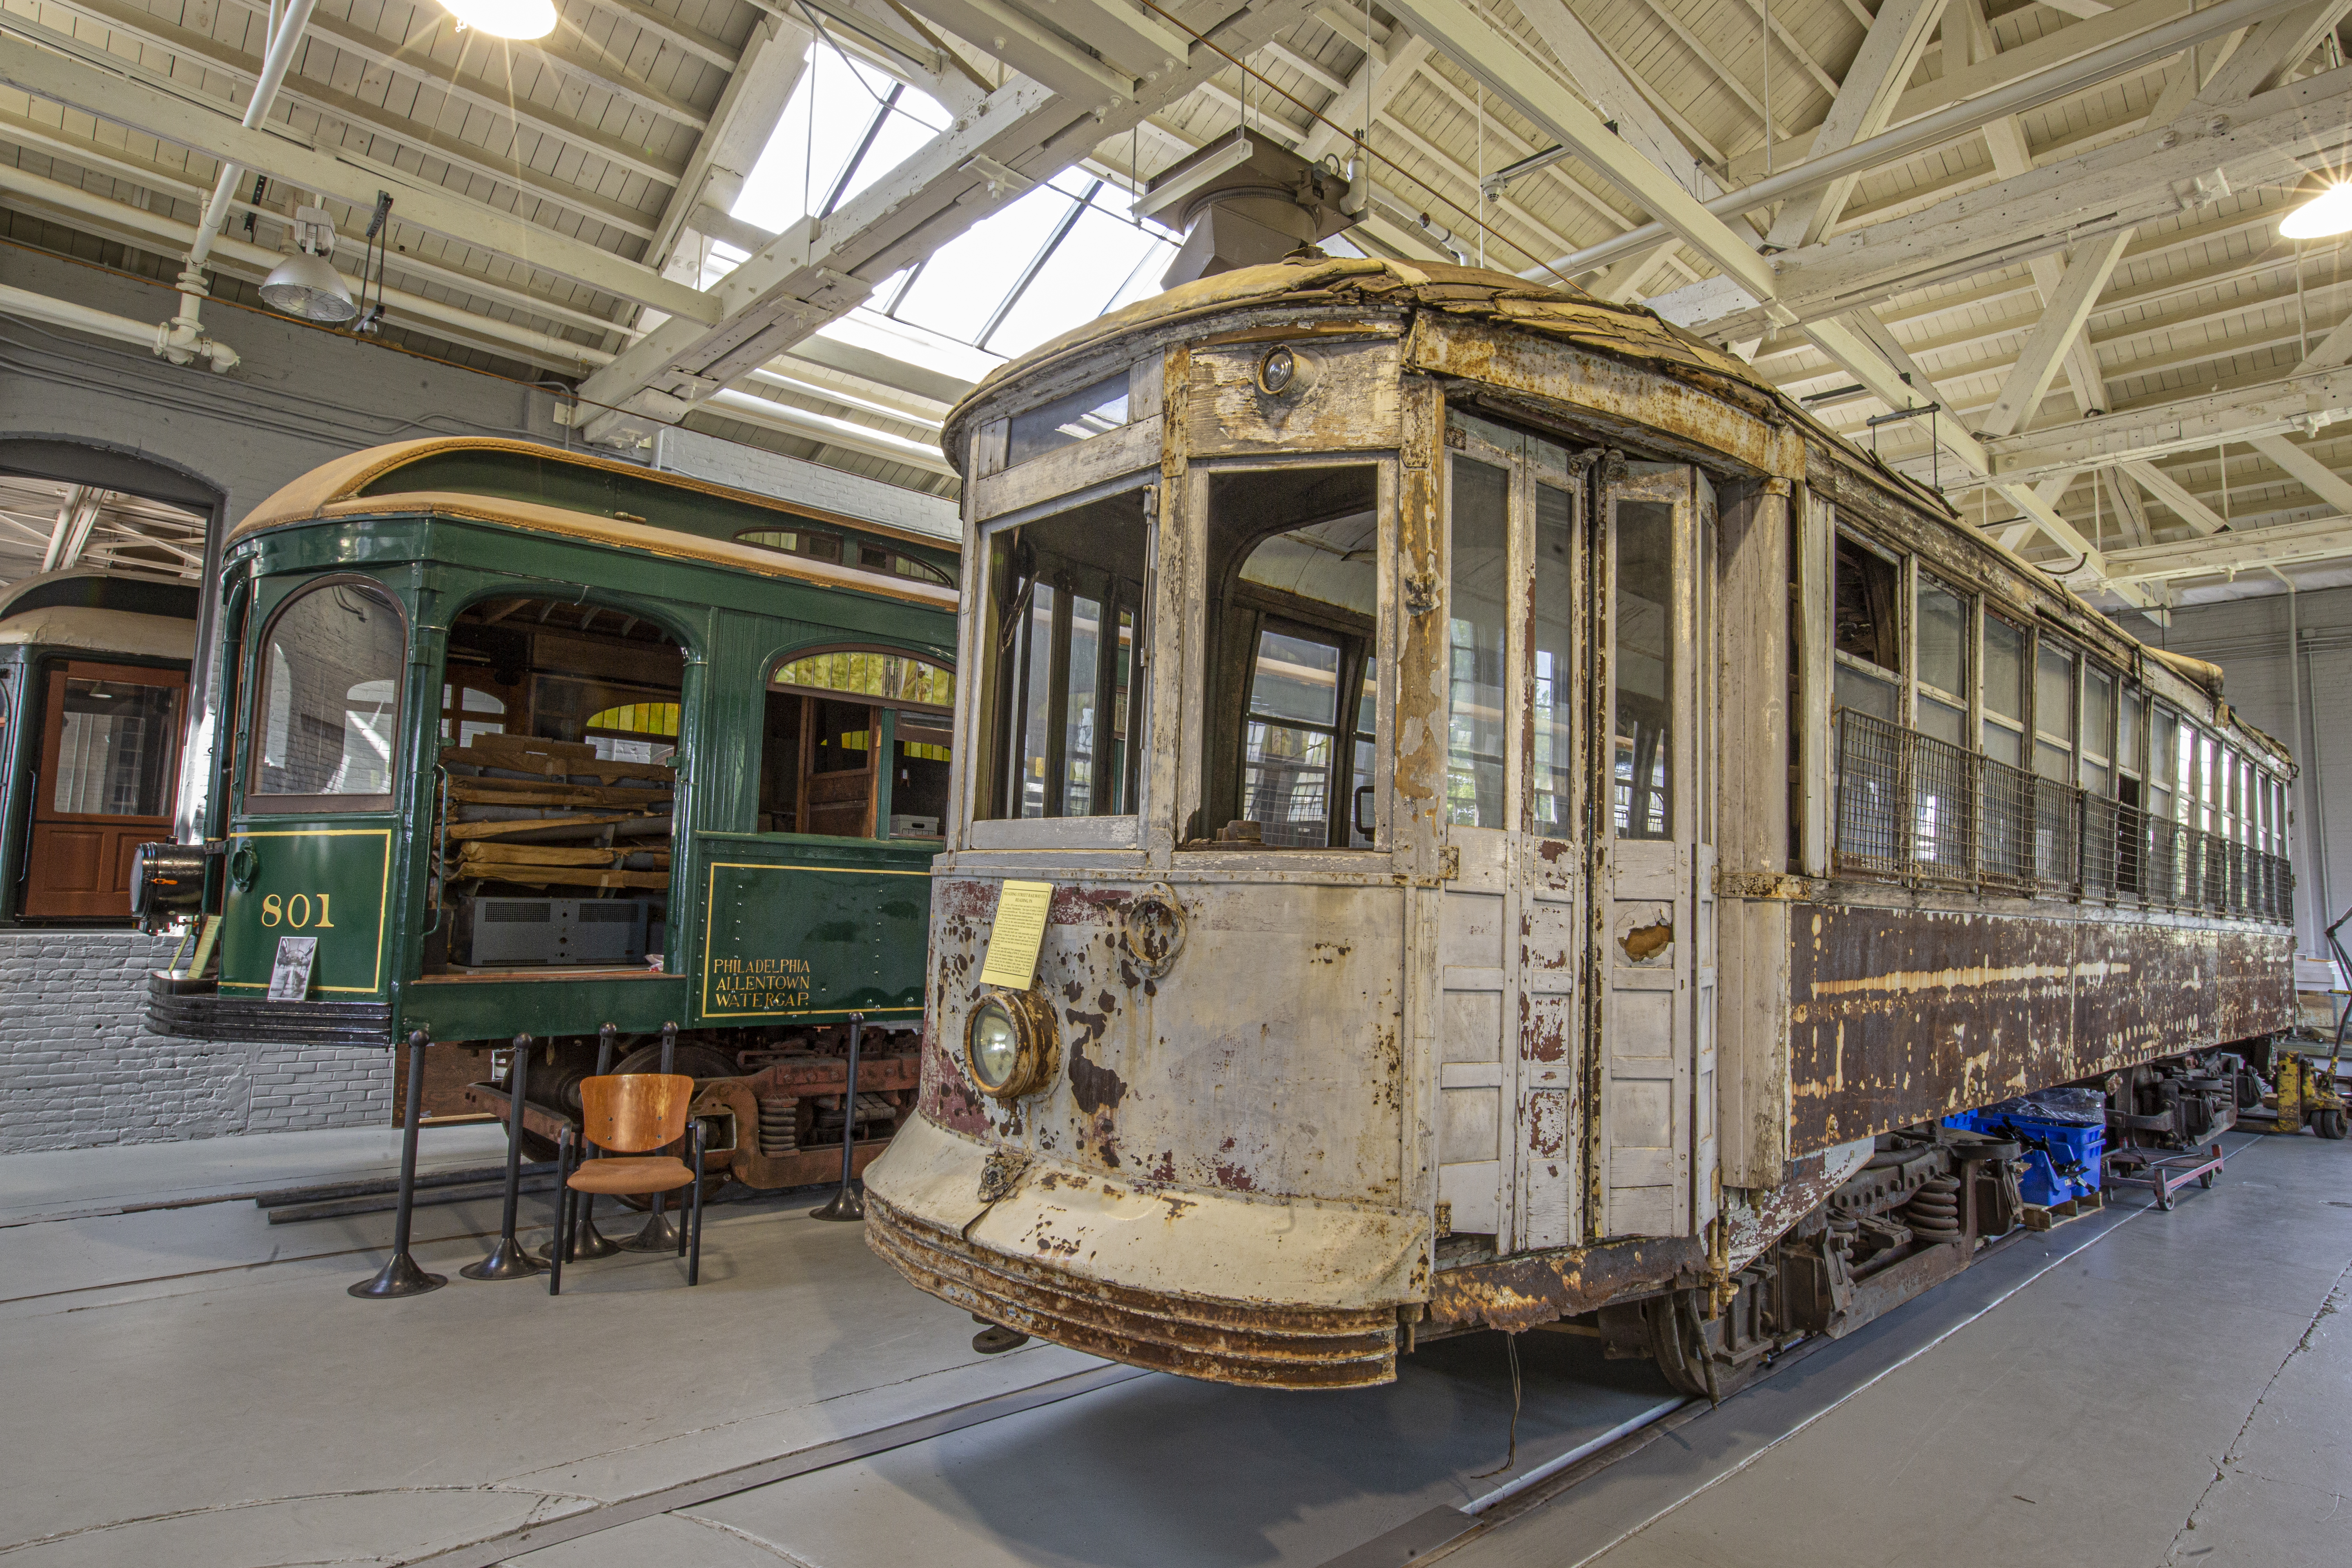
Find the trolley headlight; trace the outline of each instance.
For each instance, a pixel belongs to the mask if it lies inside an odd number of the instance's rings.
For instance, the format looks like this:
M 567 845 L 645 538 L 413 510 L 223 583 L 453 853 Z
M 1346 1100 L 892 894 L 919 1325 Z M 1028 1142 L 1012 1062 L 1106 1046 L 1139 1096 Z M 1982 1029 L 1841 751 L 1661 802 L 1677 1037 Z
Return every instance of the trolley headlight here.
M 968 1019 L 965 1046 L 968 1071 L 981 1089 L 991 1096 L 1008 1102 L 1035 1090 L 1053 1070 L 1054 1045 L 1050 1013 L 1034 994 L 992 988 L 985 992 Z

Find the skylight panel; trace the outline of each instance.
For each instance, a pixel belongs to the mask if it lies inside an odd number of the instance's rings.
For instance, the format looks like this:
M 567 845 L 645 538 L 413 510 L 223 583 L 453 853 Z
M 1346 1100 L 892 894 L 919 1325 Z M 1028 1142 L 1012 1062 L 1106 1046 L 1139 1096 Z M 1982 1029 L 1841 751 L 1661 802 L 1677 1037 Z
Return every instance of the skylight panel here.
M 1076 210 L 1076 198 L 1051 183 L 1035 188 L 933 253 L 893 313 L 900 320 L 971 343 L 1029 270 L 1057 227 Z
M 1158 281 L 1175 248 L 1157 234 L 1108 210 L 1098 201 L 1087 206 L 983 346 L 992 353 L 1013 356 L 1097 318 L 1130 289 L 1143 268 L 1138 298 L 1158 291 Z
M 819 42 L 812 46 L 804 69 L 771 136 L 730 210 L 739 220 L 778 233 L 823 205 L 837 184 L 843 184 L 843 201 L 876 182 L 943 130 L 951 118 L 936 100 Z

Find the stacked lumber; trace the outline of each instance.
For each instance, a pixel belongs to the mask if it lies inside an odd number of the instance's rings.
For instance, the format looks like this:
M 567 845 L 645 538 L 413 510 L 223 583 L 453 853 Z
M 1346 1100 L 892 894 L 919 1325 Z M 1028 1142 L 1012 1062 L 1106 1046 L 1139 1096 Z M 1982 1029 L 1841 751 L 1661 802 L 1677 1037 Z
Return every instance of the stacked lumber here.
M 616 891 L 664 889 L 669 882 L 675 772 L 668 764 L 602 760 L 589 745 L 518 735 L 483 732 L 441 751 L 446 817 L 442 832 L 445 876 L 453 883 L 495 882 L 538 888 L 562 887 Z

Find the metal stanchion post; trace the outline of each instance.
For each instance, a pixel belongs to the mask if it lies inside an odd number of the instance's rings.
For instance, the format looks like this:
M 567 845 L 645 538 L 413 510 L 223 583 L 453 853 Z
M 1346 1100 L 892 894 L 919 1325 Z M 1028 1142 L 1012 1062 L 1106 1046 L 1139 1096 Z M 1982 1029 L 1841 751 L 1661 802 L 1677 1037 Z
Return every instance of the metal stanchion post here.
M 594 1194 L 585 1192 L 580 1195 L 581 1212 L 575 1224 L 572 1245 L 565 1261 L 576 1261 L 610 1256 L 621 1250 L 621 1244 L 600 1234 L 593 1222 Z M 600 1030 L 596 1072 L 599 1077 L 610 1075 L 616 1047 L 617 1026 L 607 1022 Z M 583 1157 L 601 1157 L 601 1152 L 583 1149 Z
M 853 1188 L 855 1152 L 855 1128 L 862 1013 L 852 1013 L 848 1018 L 847 1084 L 844 1100 L 843 1151 L 839 1190 L 827 1204 L 811 1212 L 811 1218 L 832 1221 L 861 1221 L 865 1216 L 861 1196 Z
M 417 1142 L 423 1090 L 424 1054 L 430 1042 L 426 1032 L 420 1029 L 409 1036 L 402 1160 L 392 1257 L 375 1276 L 348 1287 L 349 1295 L 364 1299 L 387 1299 L 419 1295 L 443 1287 L 446 1277 L 423 1271 L 409 1253 Z
M 516 1237 L 529 1058 L 534 1046 L 533 1037 L 524 1032 L 514 1037 L 509 1060 L 509 1142 L 500 1237 L 490 1255 L 459 1270 L 468 1279 L 495 1280 L 533 1278 L 541 1271 L 541 1263 L 522 1248 Z
M 677 1252 L 680 1245 L 680 1237 L 666 1213 L 667 1194 L 654 1194 L 649 1218 L 636 1236 L 617 1245 L 621 1249 L 646 1252 Z M 661 1033 L 660 1071 L 666 1076 L 674 1071 L 677 1026 L 674 1021 L 664 1024 Z

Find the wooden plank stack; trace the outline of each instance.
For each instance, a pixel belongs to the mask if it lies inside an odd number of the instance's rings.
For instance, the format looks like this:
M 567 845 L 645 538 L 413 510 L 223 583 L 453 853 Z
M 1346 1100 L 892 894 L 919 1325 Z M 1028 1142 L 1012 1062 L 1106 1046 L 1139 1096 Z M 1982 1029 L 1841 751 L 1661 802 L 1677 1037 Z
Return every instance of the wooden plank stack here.
M 612 890 L 665 889 L 669 880 L 675 772 L 668 764 L 601 760 L 590 745 L 499 733 L 478 733 L 461 746 L 444 746 L 440 759 L 447 773 L 445 874 L 453 882 L 488 880 L 536 888 L 563 887 Z

